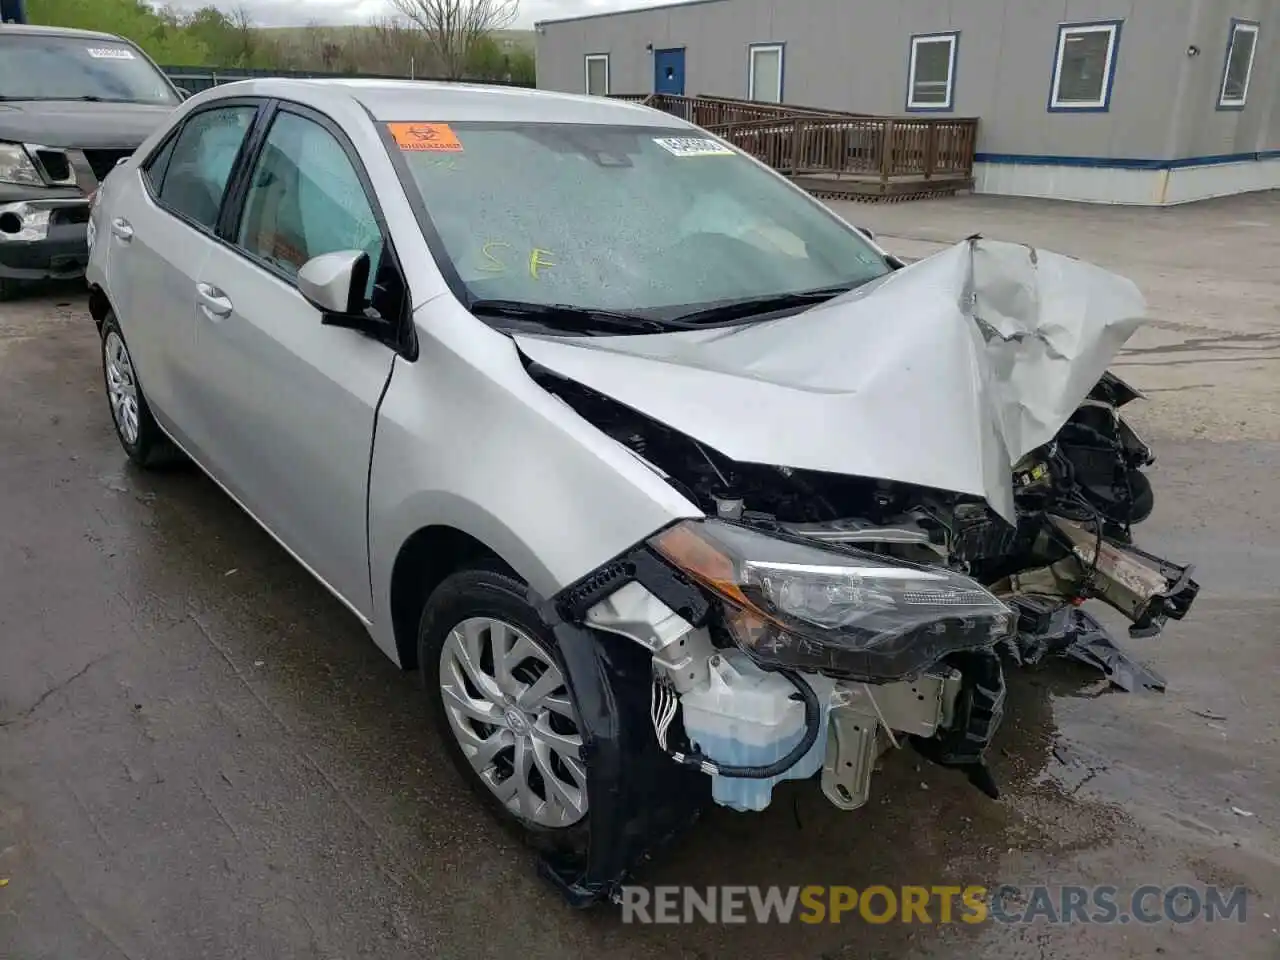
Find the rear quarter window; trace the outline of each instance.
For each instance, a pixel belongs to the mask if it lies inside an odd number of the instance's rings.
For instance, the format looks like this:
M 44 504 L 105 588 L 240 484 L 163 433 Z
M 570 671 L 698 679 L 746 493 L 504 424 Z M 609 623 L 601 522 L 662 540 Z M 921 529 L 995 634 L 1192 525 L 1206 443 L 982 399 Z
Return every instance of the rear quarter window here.
M 190 117 L 177 136 L 163 173 L 163 180 L 157 198 L 163 206 L 208 229 L 214 229 L 233 166 L 244 138 L 257 112 L 257 106 L 239 104 L 205 110 Z

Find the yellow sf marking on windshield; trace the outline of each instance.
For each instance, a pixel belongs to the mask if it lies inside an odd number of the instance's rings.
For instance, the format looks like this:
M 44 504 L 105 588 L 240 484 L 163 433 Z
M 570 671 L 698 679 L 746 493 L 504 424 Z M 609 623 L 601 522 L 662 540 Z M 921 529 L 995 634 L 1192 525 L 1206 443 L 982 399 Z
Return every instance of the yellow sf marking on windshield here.
M 539 274 L 539 268 L 552 267 L 556 265 L 552 260 L 543 258 L 548 258 L 555 255 L 550 251 L 536 248 L 531 252 L 529 263 L 529 268 L 531 277 L 536 280 L 540 279 Z
M 479 266 L 480 271 L 495 273 L 504 273 L 507 269 L 505 264 L 494 255 L 490 248 L 501 247 L 509 248 L 511 244 L 501 241 L 488 241 L 482 248 L 482 255 L 491 262 Z

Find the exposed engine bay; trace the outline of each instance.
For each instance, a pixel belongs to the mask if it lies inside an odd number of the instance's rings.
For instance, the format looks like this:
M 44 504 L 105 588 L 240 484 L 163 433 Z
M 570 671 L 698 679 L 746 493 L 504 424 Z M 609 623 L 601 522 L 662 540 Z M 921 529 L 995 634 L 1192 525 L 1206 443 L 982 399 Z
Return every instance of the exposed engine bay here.
M 806 538 L 827 546 L 848 546 L 924 564 L 943 565 L 974 578 L 1020 611 L 1019 640 L 1012 652 L 1031 663 L 1066 646 L 1064 639 L 1048 642 L 1041 638 L 1064 630 L 1054 615 L 1091 597 L 1101 599 L 1133 621 L 1131 636 L 1152 636 L 1168 618 L 1182 619 L 1198 589 L 1187 569 L 1150 556 L 1132 545 L 1132 528 L 1150 515 L 1154 501 L 1151 485 L 1143 470 L 1155 456 L 1120 415 L 1120 407 L 1139 396 L 1127 384 L 1108 373 L 1051 443 L 1022 458 L 1013 471 L 1018 523 L 1008 524 L 981 499 L 892 482 L 733 462 L 698 442 L 575 383 L 541 371 L 538 379 L 586 418 L 636 454 L 709 515 L 772 532 Z
M 877 757 L 906 746 L 935 763 L 962 771 L 984 794 L 999 796 L 985 756 L 1005 711 L 1005 665 L 1031 665 L 1056 655 L 1097 668 L 1120 690 L 1164 690 L 1164 679 L 1126 654 L 1084 604 L 1100 600 L 1127 618 L 1131 638 L 1149 637 L 1186 615 L 1199 590 L 1191 569 L 1138 549 L 1133 530 L 1153 512 L 1152 452 L 1121 414 L 1140 395 L 1105 367 L 1144 316 L 1145 304 L 1129 282 L 1070 258 L 975 239 L 898 272 L 878 289 L 808 312 L 794 325 L 783 319 L 744 330 L 678 333 L 599 344 L 516 338 L 532 379 L 625 449 L 706 515 L 670 526 L 559 594 L 550 605 L 561 628 L 626 636 L 652 657 L 648 723 L 659 751 L 686 771 L 706 774 L 716 803 L 741 811 L 765 809 L 778 781 L 819 776 L 829 802 L 848 811 L 867 803 Z
M 778 780 L 822 775 L 824 793 L 841 809 L 855 809 L 867 802 L 875 759 L 887 749 L 908 744 L 931 761 L 962 770 L 985 794 L 998 795 L 983 756 L 1003 716 L 1004 682 L 1000 657 L 1024 665 L 1057 654 L 1097 667 L 1122 689 L 1163 689 L 1163 679 L 1125 655 L 1096 620 L 1079 605 L 1099 598 L 1132 620 L 1131 636 L 1152 636 L 1169 618 L 1182 619 L 1199 590 L 1189 568 L 1170 563 L 1133 547 L 1132 529 L 1153 511 L 1152 487 L 1143 472 L 1154 456 L 1119 414 L 1138 394 L 1114 376 L 1106 375 L 1054 441 L 1021 459 L 1014 470 L 1016 525 L 997 516 L 981 499 L 890 482 L 739 463 L 580 384 L 534 369 L 537 380 L 622 444 L 711 516 L 777 536 L 954 571 L 981 583 L 1013 613 L 994 642 L 982 617 L 952 622 L 975 627 L 975 640 L 934 659 L 929 653 L 864 669 L 846 655 L 813 645 L 807 658 L 794 648 L 773 662 L 762 643 L 743 639 L 744 629 L 710 620 L 703 640 L 681 632 L 679 656 L 672 660 L 673 638 L 651 642 L 657 674 L 651 720 L 660 743 L 675 759 L 711 775 L 716 802 L 741 810 L 764 809 Z M 596 585 L 578 600 L 589 624 L 635 637 L 637 624 L 681 619 L 634 583 L 611 596 L 614 585 Z M 655 603 L 663 612 L 648 617 L 626 607 Z M 678 749 L 673 724 L 678 710 L 685 734 Z M 915 652 L 929 647 L 905 633 Z

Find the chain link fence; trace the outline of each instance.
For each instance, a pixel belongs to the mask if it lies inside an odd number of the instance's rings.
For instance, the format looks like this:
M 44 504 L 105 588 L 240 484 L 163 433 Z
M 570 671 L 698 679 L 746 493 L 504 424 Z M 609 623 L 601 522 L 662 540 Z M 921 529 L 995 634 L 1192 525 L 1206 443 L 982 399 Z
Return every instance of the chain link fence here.
M 421 80 L 431 80 L 439 82 L 476 82 L 488 84 L 518 87 L 529 87 L 533 84 L 499 80 L 454 80 L 438 77 L 420 77 L 412 78 L 403 74 L 377 74 L 253 68 L 222 68 L 167 66 L 162 65 L 162 69 L 177 86 L 194 94 L 221 84 L 260 77 L 374 79 Z

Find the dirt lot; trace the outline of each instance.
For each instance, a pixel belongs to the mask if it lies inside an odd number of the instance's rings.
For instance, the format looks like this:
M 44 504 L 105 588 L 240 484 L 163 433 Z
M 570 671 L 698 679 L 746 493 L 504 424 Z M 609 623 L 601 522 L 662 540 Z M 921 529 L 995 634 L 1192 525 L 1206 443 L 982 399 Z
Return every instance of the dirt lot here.
M 1280 486 L 1280 194 L 1161 211 L 1134 211 L 977 199 L 850 208 L 849 217 L 877 231 L 888 247 L 916 256 L 977 231 L 1087 257 L 1134 277 L 1149 295 L 1155 322 L 1137 337 L 1116 370 L 1152 394 L 1136 419 L 1158 448 L 1156 516 L 1144 527 L 1144 546 L 1199 563 L 1204 590 L 1190 618 L 1158 639 L 1128 644 L 1170 679 L 1162 697 L 1103 693 L 1089 675 L 1058 668 L 1019 675 L 992 765 L 1006 793 L 991 803 L 953 774 L 891 755 L 866 810 L 839 816 L 810 785 L 792 785 L 764 815 L 717 813 L 639 880 L 691 884 L 980 884 L 1245 885 L 1251 892 L 1244 924 L 898 926 L 626 926 L 613 908 L 573 914 L 534 876 L 532 860 L 472 804 L 427 727 L 421 692 L 378 653 L 355 621 L 206 480 L 190 470 L 147 476 L 127 468 L 110 430 L 92 326 L 75 287 L 0 306 L 0 863 L 0 953 L 7 960 L 120 958 L 595 957 L 959 958 L 964 957 L 1280 957 Z

